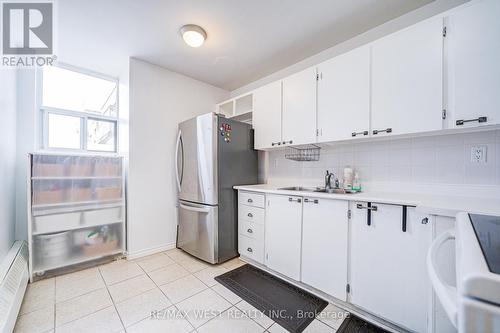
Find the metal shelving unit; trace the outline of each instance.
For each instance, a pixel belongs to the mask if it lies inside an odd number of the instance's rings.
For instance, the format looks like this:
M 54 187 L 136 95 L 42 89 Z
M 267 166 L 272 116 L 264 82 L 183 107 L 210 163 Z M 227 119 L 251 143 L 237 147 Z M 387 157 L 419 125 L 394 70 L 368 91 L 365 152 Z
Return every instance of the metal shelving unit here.
M 125 252 L 125 207 L 123 167 L 123 157 L 111 155 L 82 155 L 46 153 L 33 153 L 28 155 L 28 233 L 30 281 L 33 281 L 46 275 L 71 266 L 109 257 L 112 258 Z
M 118 176 L 114 177 L 91 176 L 74 177 L 62 176 L 60 177 L 32 177 L 32 180 L 75 180 L 94 179 L 120 179 L 122 178 Z

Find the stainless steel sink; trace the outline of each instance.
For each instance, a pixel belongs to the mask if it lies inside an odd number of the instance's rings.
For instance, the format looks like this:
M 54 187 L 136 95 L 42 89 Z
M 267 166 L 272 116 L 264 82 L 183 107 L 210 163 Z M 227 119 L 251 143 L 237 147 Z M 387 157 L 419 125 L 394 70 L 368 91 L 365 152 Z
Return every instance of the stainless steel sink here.
M 289 187 L 278 188 L 278 190 L 296 191 L 309 192 L 325 193 L 334 194 L 350 194 L 355 193 L 357 192 L 347 190 L 340 188 L 331 188 L 329 189 L 317 187 L 316 188 L 297 186 L 293 186 Z
M 292 187 L 288 187 L 278 188 L 278 190 L 296 191 L 314 192 L 318 189 L 316 188 L 307 187 L 297 186 L 290 186 Z
M 328 189 L 324 188 L 319 188 L 314 191 L 315 192 L 327 193 L 334 194 L 341 194 L 354 193 L 352 192 L 344 190 L 346 189 L 338 188 L 332 188 Z

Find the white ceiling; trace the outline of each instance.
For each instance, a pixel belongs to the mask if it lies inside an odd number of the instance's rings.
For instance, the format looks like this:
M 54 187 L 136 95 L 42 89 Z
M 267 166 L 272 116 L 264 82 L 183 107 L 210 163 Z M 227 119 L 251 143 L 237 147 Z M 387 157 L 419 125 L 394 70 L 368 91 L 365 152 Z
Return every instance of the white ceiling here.
M 288 66 L 380 24 L 433 1 L 428 0 L 201 0 L 60 0 L 57 2 L 56 53 L 61 61 L 115 76 L 122 74 L 128 65 L 128 57 L 132 56 L 229 90 L 234 89 Z M 178 31 L 181 26 L 188 23 L 198 24 L 208 32 L 208 39 L 202 47 L 195 49 L 185 45 Z

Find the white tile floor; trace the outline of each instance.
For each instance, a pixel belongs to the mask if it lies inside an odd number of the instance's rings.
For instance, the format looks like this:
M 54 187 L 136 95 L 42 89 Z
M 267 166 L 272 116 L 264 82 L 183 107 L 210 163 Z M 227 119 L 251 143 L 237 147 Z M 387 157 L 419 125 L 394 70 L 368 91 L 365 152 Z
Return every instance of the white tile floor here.
M 122 260 L 77 272 L 40 281 L 29 285 L 15 328 L 15 332 L 43 333 L 48 332 L 106 332 L 160 332 L 179 333 L 198 332 L 202 333 L 219 332 L 287 332 L 283 328 L 226 288 L 215 281 L 214 277 L 243 264 L 238 258 L 216 266 L 209 265 L 179 250 L 175 249 L 132 261 Z M 330 304 L 307 328 L 304 332 L 309 333 L 336 332 L 344 317 L 343 311 Z M 151 311 L 158 311 L 154 319 L 151 315 Z M 184 312 L 188 316 L 180 316 Z

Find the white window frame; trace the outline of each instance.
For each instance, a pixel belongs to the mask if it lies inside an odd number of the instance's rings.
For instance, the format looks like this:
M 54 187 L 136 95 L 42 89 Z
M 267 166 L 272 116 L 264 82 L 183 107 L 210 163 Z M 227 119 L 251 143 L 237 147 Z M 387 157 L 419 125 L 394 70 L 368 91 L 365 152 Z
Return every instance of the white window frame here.
M 39 68 L 36 72 L 36 77 L 37 95 L 36 102 L 39 115 L 41 132 L 41 141 L 39 146 L 45 151 L 60 151 L 83 152 L 109 154 L 117 154 L 119 150 L 119 122 L 120 118 L 119 91 L 119 80 L 115 78 L 88 70 L 65 64 L 59 63 L 55 67 L 62 68 L 68 70 L 110 81 L 116 84 L 116 99 L 117 109 L 115 117 L 103 115 L 95 113 L 71 110 L 57 108 L 44 106 L 42 101 L 43 93 L 43 69 Z M 53 114 L 69 116 L 80 118 L 80 149 L 69 148 L 49 147 L 48 136 L 48 118 L 49 114 Z M 113 151 L 97 150 L 88 149 L 87 144 L 87 123 L 89 119 L 94 120 L 111 122 L 115 125 L 114 138 L 115 146 Z

